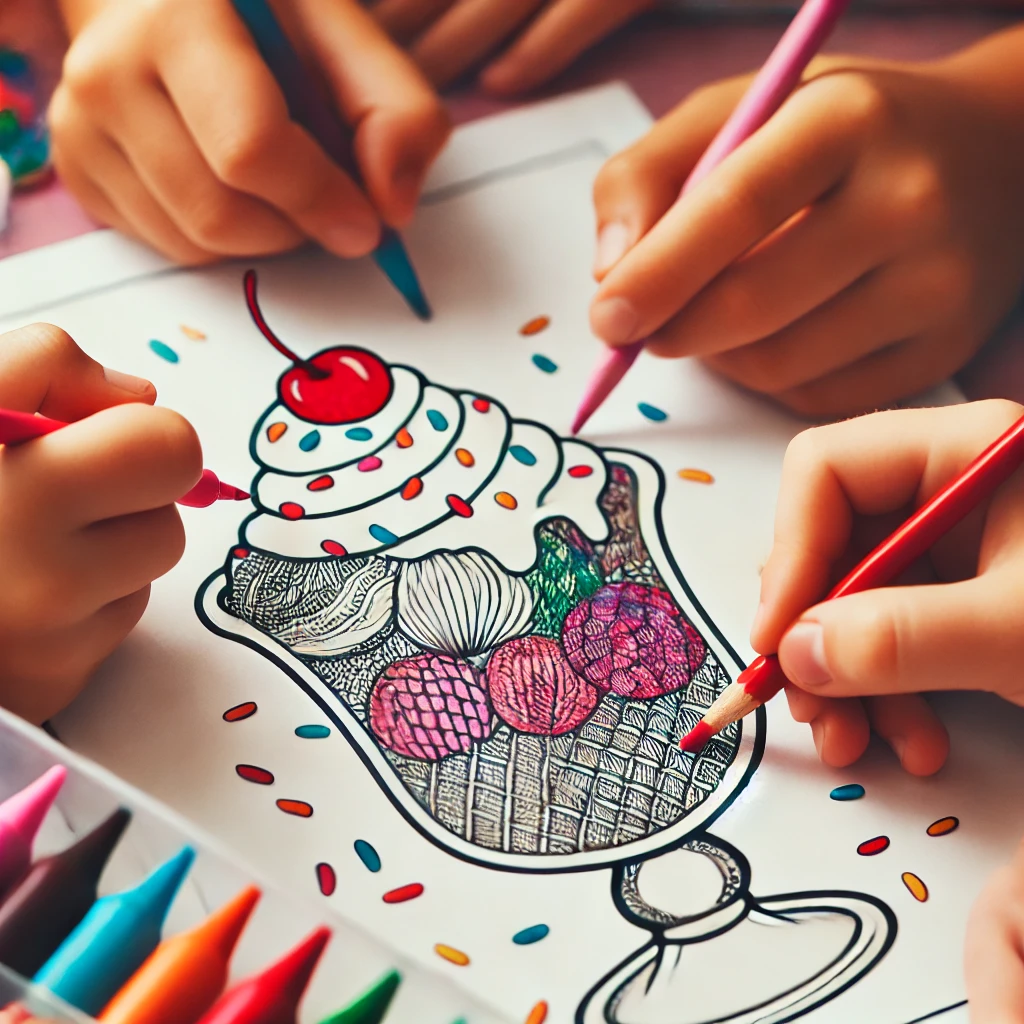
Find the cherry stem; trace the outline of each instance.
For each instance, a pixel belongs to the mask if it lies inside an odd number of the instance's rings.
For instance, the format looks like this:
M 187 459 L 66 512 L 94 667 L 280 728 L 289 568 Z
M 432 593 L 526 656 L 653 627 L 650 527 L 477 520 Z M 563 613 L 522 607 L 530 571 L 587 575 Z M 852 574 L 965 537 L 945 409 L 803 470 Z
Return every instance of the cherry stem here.
M 259 307 L 257 297 L 257 276 L 255 270 L 249 268 L 244 275 L 244 285 L 247 307 L 256 326 L 274 348 L 297 366 L 303 368 L 313 379 L 324 379 L 330 376 L 329 371 L 317 366 L 306 360 L 300 358 L 285 345 L 276 335 L 268 325 Z

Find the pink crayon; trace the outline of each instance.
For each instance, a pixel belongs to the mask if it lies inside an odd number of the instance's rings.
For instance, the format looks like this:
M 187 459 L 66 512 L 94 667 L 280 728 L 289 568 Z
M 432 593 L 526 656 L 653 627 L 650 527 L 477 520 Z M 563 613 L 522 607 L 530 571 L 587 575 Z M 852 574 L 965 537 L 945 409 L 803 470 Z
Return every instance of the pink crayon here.
M 33 842 L 43 821 L 66 777 L 66 768 L 56 764 L 29 786 L 0 803 L 0 896 L 4 895 L 28 868 L 31 862 Z

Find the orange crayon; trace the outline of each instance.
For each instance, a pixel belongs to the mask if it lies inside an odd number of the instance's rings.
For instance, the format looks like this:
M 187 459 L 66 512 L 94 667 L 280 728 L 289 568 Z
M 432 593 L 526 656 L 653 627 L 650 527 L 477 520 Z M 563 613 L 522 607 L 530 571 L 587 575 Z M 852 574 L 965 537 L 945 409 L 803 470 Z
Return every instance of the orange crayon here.
M 230 958 L 252 911 L 261 894 L 258 888 L 251 885 L 194 929 L 164 940 L 105 1008 L 99 1018 L 103 1024 L 193 1024 L 214 1004 L 226 985 Z

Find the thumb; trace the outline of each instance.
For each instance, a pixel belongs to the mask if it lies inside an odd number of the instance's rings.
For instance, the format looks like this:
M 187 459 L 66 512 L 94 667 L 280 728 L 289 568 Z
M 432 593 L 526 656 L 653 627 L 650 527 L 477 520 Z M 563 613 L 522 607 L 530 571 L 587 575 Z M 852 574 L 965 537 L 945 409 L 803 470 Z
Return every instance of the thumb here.
M 787 678 L 803 689 L 828 697 L 884 695 L 951 689 L 988 690 L 1015 700 L 1014 689 L 1020 687 L 1019 666 L 1024 650 L 1024 633 L 1019 622 L 1024 587 L 1009 573 L 991 573 L 959 583 L 878 589 L 820 604 L 807 612 L 783 635 L 778 653 Z
M 150 382 L 103 366 L 85 354 L 67 333 L 53 325 L 38 323 L 0 335 L 0 407 L 23 412 L 38 412 L 54 418 L 72 421 L 81 419 L 110 406 L 133 402 L 154 403 L 157 391 Z

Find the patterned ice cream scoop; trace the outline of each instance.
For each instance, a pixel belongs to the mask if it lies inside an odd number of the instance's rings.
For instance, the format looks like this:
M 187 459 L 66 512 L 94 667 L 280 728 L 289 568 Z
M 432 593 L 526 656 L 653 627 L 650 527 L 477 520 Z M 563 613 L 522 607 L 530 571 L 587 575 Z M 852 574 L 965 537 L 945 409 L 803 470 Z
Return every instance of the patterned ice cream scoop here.
M 443 655 L 425 654 L 397 662 L 387 668 L 376 684 L 370 698 L 369 716 L 371 728 L 383 746 L 397 753 L 422 760 L 435 761 L 452 754 L 466 752 L 475 743 L 490 736 L 491 711 L 479 672 L 468 663 Z

